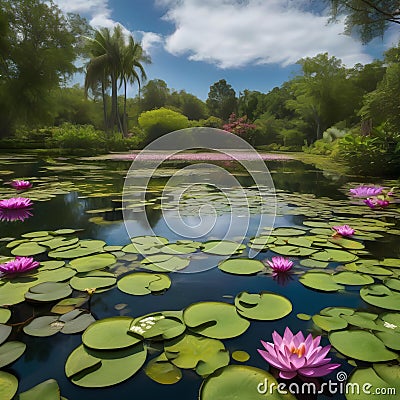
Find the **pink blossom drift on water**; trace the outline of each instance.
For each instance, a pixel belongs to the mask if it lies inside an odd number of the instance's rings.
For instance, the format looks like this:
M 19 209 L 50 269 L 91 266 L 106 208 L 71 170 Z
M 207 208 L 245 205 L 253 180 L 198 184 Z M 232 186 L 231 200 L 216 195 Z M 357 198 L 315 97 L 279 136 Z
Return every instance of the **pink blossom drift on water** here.
M 280 256 L 279 256 L 272 257 L 272 260 L 267 260 L 267 262 L 271 268 L 272 269 L 277 273 L 280 272 L 285 272 L 289 271 L 292 267 L 293 266 L 293 262 L 287 258 Z
M 340 364 L 330 364 L 331 358 L 325 358 L 331 347 L 330 345 L 324 347 L 320 346 L 321 335 L 314 338 L 310 334 L 305 338 L 300 330 L 295 336 L 287 326 L 282 338 L 275 330 L 272 335 L 273 343 L 261 341 L 264 348 L 263 350 L 258 349 L 258 351 L 263 358 L 274 367 L 280 370 L 279 376 L 284 379 L 292 379 L 298 374 L 307 377 L 321 377 L 327 375 L 340 366 Z
M 261 153 L 242 151 L 236 151 L 228 154 L 215 152 L 217 153 L 202 152 L 200 153 L 177 153 L 167 158 L 167 160 L 192 161 L 227 161 L 236 160 L 240 161 L 247 160 L 262 160 L 266 161 L 271 160 L 271 161 L 278 160 L 292 160 L 293 158 L 284 154 Z M 162 152 L 141 152 L 143 153 L 119 154 L 115 154 L 108 156 L 112 159 L 117 160 L 133 160 L 137 159 L 143 161 L 150 161 L 165 160 L 166 153 Z
M 27 257 L 16 257 L 15 259 L 6 263 L 2 264 L 0 264 L 0 272 L 4 274 L 8 274 L 23 273 L 29 271 L 38 267 L 39 266 L 39 262 L 34 261 L 33 258 Z
M 377 207 L 384 208 L 390 205 L 390 202 L 387 200 L 385 200 L 377 198 L 368 198 L 364 200 L 364 202 L 365 204 L 372 209 L 377 208 Z
M 32 187 L 32 183 L 28 181 L 22 180 L 15 180 L 11 182 L 11 185 L 14 189 L 19 190 L 24 190 L 28 189 Z
M 381 194 L 384 188 L 381 186 L 375 186 L 361 185 L 361 186 L 351 189 L 350 190 L 350 194 L 351 193 L 353 197 L 366 197 L 375 196 Z
M 335 234 L 339 234 L 339 235 L 344 237 L 348 236 L 352 236 L 355 232 L 355 230 L 348 225 L 343 225 L 341 226 L 333 226 L 332 228 L 335 232 Z
M 0 207 L 0 221 L 4 222 L 25 221 L 23 220 L 30 218 L 33 214 L 28 210 L 30 209 L 1 209 Z
M 28 198 L 18 197 L 9 199 L 1 200 L 0 201 L 0 209 L 6 209 L 10 210 L 15 209 L 22 209 L 31 207 L 33 205 L 32 201 Z

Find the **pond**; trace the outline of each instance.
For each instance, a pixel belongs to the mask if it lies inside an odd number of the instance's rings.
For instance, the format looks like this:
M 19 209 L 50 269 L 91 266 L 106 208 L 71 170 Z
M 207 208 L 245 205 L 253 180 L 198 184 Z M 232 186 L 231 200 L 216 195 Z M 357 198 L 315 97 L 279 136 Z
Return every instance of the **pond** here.
M 16 196 L 7 182 L 21 178 L 29 180 L 34 187 L 18 195 L 32 199 L 33 205 L 21 221 L 8 221 L 5 215 L 0 223 L 0 254 L 4 263 L 14 256 L 31 256 L 42 265 L 20 276 L 3 276 L 0 281 L 0 340 L 5 338 L 0 350 L 0 380 L 15 388 L 8 373 L 18 378 L 18 394 L 50 379 L 57 381 L 62 396 L 70 400 L 146 398 L 197 399 L 201 385 L 201 400 L 227 399 L 235 393 L 242 399 L 289 398 L 307 399 L 346 398 L 343 392 L 332 393 L 322 383 L 350 381 L 399 390 L 400 286 L 399 212 L 396 206 L 370 209 L 362 200 L 349 196 L 349 189 L 365 183 L 362 177 L 335 175 L 291 159 L 264 158 L 275 188 L 257 188 L 252 178 L 239 163 L 227 160 L 208 160 L 206 170 L 186 169 L 202 162 L 179 159 L 164 162 L 151 176 L 146 193 L 140 185 L 129 189 L 130 200 L 122 202 L 124 182 L 132 161 L 119 158 L 39 157 L 32 155 L 5 155 L 0 156 L 1 198 Z M 258 384 L 273 377 L 259 370 L 269 371 L 280 382 L 304 384 L 300 376 L 287 380 L 278 377 L 279 370 L 270 366 L 256 349 L 263 349 L 260 340 L 271 343 L 274 330 L 282 336 L 287 326 L 294 333 L 321 335 L 321 346 L 333 345 L 328 357 L 340 366 L 324 377 L 310 379 L 320 389 L 318 394 L 272 395 L 258 392 Z M 266 261 L 280 254 L 294 262 L 290 272 L 274 274 Z M 351 237 L 332 236 L 332 226 L 348 224 L 356 230 Z M 223 169 L 238 183 L 227 188 L 223 179 L 216 189 L 214 184 Z M 348 395 L 348 399 L 376 398 L 371 395 Z M 53 382 L 42 388 L 50 393 L 56 387 Z M 177 219 L 184 221 L 187 231 L 174 224 Z M 128 232 L 123 219 L 128 209 L 129 213 Z M 242 259 L 239 263 L 225 262 L 228 257 Z M 145 166 L 136 175 L 147 176 Z M 396 182 L 375 182 L 389 187 Z M 12 399 L 3 386 L 3 397 Z M 152 312 L 154 318 L 140 320 Z M 38 398 L 31 394 L 23 399 Z

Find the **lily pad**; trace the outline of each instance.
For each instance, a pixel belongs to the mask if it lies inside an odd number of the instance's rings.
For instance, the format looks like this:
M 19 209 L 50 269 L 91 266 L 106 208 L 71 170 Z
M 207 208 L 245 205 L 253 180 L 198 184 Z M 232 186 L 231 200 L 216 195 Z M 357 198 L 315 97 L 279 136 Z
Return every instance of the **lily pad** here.
M 28 243 L 23 243 L 19 245 L 11 250 L 11 254 L 15 255 L 16 256 L 32 256 L 43 253 L 47 250 L 46 247 L 41 246 L 35 242 L 26 242 Z
M 250 275 L 258 273 L 263 271 L 265 267 L 261 261 L 252 259 L 242 258 L 236 259 L 229 259 L 219 264 L 218 267 L 221 270 L 228 273 L 238 275 Z
M 265 382 L 268 382 L 268 387 L 273 385 L 277 387 L 278 383 L 274 377 L 264 370 L 249 366 L 241 365 L 229 365 L 216 371 L 207 378 L 201 385 L 199 395 L 199 400 L 231 400 L 233 392 L 236 398 L 242 400 L 263 400 L 267 399 L 282 400 L 295 400 L 295 397 L 290 394 L 282 395 L 277 391 L 269 392 L 265 386 Z M 257 390 L 261 386 L 261 390 Z M 265 389 L 266 393 L 262 393 Z
M 328 249 L 323 251 L 317 252 L 311 255 L 311 258 L 317 260 L 317 261 L 330 262 L 351 262 L 357 260 L 358 258 L 356 255 L 346 251 L 342 250 L 330 249 Z
M 231 356 L 232 356 L 232 359 L 238 362 L 246 362 L 250 359 L 250 355 L 246 352 L 245 351 L 237 350 L 238 351 L 234 351 Z
M 142 336 L 144 339 L 163 340 L 172 339 L 182 334 L 186 329 L 182 316 L 184 314 L 180 311 L 164 311 L 162 312 L 158 312 L 139 317 L 132 321 L 129 330 L 134 334 Z
M 53 379 L 48 380 L 43 382 L 30 389 L 29 390 L 19 394 L 18 400 L 34 400 L 38 399 L 43 400 L 60 400 L 60 390 L 57 381 Z
M 334 331 L 329 334 L 329 339 L 333 347 L 335 347 L 339 352 L 352 359 L 354 359 L 369 362 L 380 362 L 393 360 L 397 358 L 397 354 L 387 349 L 383 343 L 373 334 L 367 331 L 361 330 L 352 330 L 350 331 Z
M 308 248 L 289 245 L 284 245 L 282 246 L 271 246 L 270 249 L 274 252 L 281 255 L 297 257 L 304 257 L 309 256 L 315 253 L 316 253 L 317 250 Z
M 25 298 L 30 301 L 47 302 L 58 300 L 67 297 L 72 293 L 72 289 L 68 283 L 48 282 L 44 282 L 46 283 L 41 283 L 30 288 L 28 292 L 25 294 Z
M 307 272 L 299 278 L 300 283 L 307 287 L 317 290 L 329 292 L 334 292 L 339 290 L 344 289 L 344 286 L 337 284 L 334 280 L 332 275 L 320 272 Z
M 181 370 L 171 363 L 165 355 L 164 353 L 159 356 L 149 361 L 144 370 L 147 376 L 154 381 L 161 384 L 174 384 L 180 381 L 182 374 Z
M 195 369 L 198 374 L 202 376 L 207 376 L 219 368 L 228 365 L 229 361 L 229 354 L 226 350 L 222 342 L 218 340 L 188 334 L 181 337 L 177 338 L 164 344 L 165 356 L 175 365 L 180 368 L 187 369 Z
M 0 368 L 1 368 L 10 364 L 17 360 L 24 353 L 26 348 L 26 344 L 23 343 L 18 341 L 8 341 L 0 346 Z
M 347 271 L 342 271 L 344 272 L 340 272 L 333 275 L 333 279 L 336 283 L 344 285 L 365 285 L 374 283 L 374 279 L 368 275 L 365 275 L 353 272 Z
M 324 330 L 325 331 L 329 332 L 333 330 L 338 330 L 346 328 L 348 324 L 343 318 L 336 316 L 327 316 L 319 315 L 317 314 L 312 317 L 313 322 L 320 328 Z
M 0 398 L 4 400 L 9 400 L 13 399 L 14 396 L 17 391 L 18 387 L 18 379 L 13 375 L 7 372 L 1 371 L 0 372 Z
M 80 276 L 75 276 L 70 280 L 70 284 L 73 289 L 81 291 L 85 291 L 89 288 L 91 289 L 95 288 L 96 289 L 109 287 L 115 284 L 116 280 L 115 276 L 111 273 L 103 271 L 92 271 L 87 273 L 78 275 Z
M 360 291 L 360 295 L 363 300 L 369 304 L 386 309 L 391 310 L 400 311 L 400 293 L 392 290 L 383 285 L 377 284 L 372 286 L 363 287 Z
M 288 299 L 278 294 L 267 292 L 262 292 L 259 294 L 251 294 L 246 292 L 242 292 L 235 297 L 235 305 L 239 314 L 246 318 L 257 320 L 276 320 L 284 317 L 292 312 L 292 304 Z
M 6 308 L 1 308 L 0 306 L 0 324 L 2 324 L 7 323 L 7 322 L 11 316 L 11 310 L 10 310 Z M 1 340 L 0 338 L 0 342 L 1 344 Z
M 167 275 L 163 274 L 154 274 L 142 272 L 137 272 L 130 274 L 123 277 L 118 281 L 117 285 L 120 290 L 126 293 L 133 295 L 145 295 L 162 291 L 168 289 L 171 285 L 171 280 Z
M 98 388 L 110 386 L 120 383 L 128 379 L 132 376 L 142 367 L 145 362 L 147 354 L 147 351 L 141 342 L 136 345 L 121 349 L 102 351 L 98 351 L 87 348 L 82 345 L 75 349 L 68 358 L 65 365 L 65 372 L 68 378 L 75 384 L 82 387 Z
M 220 240 L 222 241 L 209 241 L 204 243 L 202 251 L 205 253 L 216 255 L 227 256 L 235 254 L 239 254 L 247 247 L 244 245 L 239 243 L 228 241 Z
M 139 338 L 128 333 L 133 319 L 134 318 L 122 316 L 120 317 L 111 317 L 97 321 L 88 327 L 82 335 L 82 341 L 85 346 L 97 350 L 112 350 L 121 349 L 135 345 L 141 341 Z
M 207 337 L 218 339 L 225 339 L 239 336 L 245 332 L 249 327 L 250 325 L 249 321 L 240 317 L 236 310 L 235 306 L 227 303 L 219 302 L 199 302 L 191 305 L 184 310 L 183 318 L 186 325 L 193 331 Z
M 87 272 L 105 268 L 112 265 L 117 261 L 114 255 L 106 253 L 103 254 L 99 254 L 80 258 L 76 258 L 70 261 L 69 265 L 80 273 Z
M 3 324 L 0 324 L 0 344 L 4 342 L 9 336 L 11 334 L 12 328 L 11 326 Z

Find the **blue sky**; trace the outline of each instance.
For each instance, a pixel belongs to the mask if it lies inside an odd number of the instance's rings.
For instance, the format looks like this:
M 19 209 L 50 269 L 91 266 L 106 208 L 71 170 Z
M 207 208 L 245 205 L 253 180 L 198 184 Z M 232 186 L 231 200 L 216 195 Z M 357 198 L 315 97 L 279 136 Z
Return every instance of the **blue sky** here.
M 222 78 L 226 79 L 238 93 L 245 89 L 267 92 L 290 78 L 298 71 L 297 60 L 303 57 L 311 57 L 324 51 L 339 58 L 349 67 L 359 62 L 364 64 L 381 57 L 385 49 L 397 43 L 400 37 L 398 30 L 389 30 L 384 39 L 376 39 L 366 47 L 350 36 L 343 35 L 343 22 L 327 24 L 328 18 L 324 10 L 311 10 L 310 0 L 54 0 L 64 12 L 76 12 L 87 18 L 94 27 L 122 25 L 126 31 L 140 41 L 152 60 L 152 64 L 146 67 L 149 79 L 159 78 L 165 80 L 170 88 L 184 90 L 206 100 L 210 85 Z M 134 86 L 127 95 L 134 96 L 137 90 Z M 73 81 L 82 82 L 82 76 L 76 76 Z

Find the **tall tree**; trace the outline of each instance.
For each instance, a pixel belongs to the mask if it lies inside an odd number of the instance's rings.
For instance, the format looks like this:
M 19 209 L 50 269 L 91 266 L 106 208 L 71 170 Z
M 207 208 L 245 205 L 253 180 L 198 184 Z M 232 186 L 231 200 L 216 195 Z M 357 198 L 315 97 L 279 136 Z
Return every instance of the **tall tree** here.
M 166 82 L 160 79 L 155 79 L 150 81 L 142 88 L 142 94 L 141 107 L 142 111 L 148 111 L 159 108 L 163 107 L 167 104 L 167 100 L 170 94 L 170 91 L 168 87 Z
M 52 99 L 54 89 L 59 87 L 76 69 L 73 62 L 80 53 L 81 37 L 88 29 L 86 21 L 74 14 L 64 15 L 54 3 L 37 0 L 0 0 L 0 27 L 2 35 L 0 42 L 2 50 L 0 60 L 0 115 L 3 134 L 9 133 L 13 122 L 32 126 L 36 124 L 52 122 L 54 107 Z
M 231 85 L 227 83 L 225 79 L 222 79 L 210 86 L 210 88 L 206 102 L 208 108 L 211 114 L 224 120 L 224 121 L 228 121 L 230 114 L 237 112 L 237 101 L 236 94 L 234 90 Z
M 397 0 L 327 0 L 330 4 L 331 10 L 332 21 L 337 20 L 341 16 L 345 15 L 345 33 L 350 34 L 354 33 L 358 34 L 364 43 L 371 41 L 375 37 L 382 36 L 390 24 L 400 24 L 400 2 Z
M 128 83 L 139 82 L 146 77 L 142 62 L 148 62 L 150 61 L 144 53 L 140 44 L 136 43 L 132 37 L 128 38 L 128 43 L 120 25 L 116 25 L 112 30 L 108 28 L 103 28 L 96 30 L 93 38 L 88 38 L 88 51 L 90 55 L 90 60 L 87 65 L 86 69 L 85 88 L 87 92 L 90 89 L 95 90 L 100 84 L 103 101 L 103 110 L 106 130 L 112 130 L 117 126 L 118 130 L 127 134 L 126 97 L 126 92 Z M 118 106 L 118 82 L 120 87 L 124 85 L 124 120 L 121 122 Z M 111 106 L 110 115 L 107 115 L 106 92 L 109 86 L 111 89 Z

